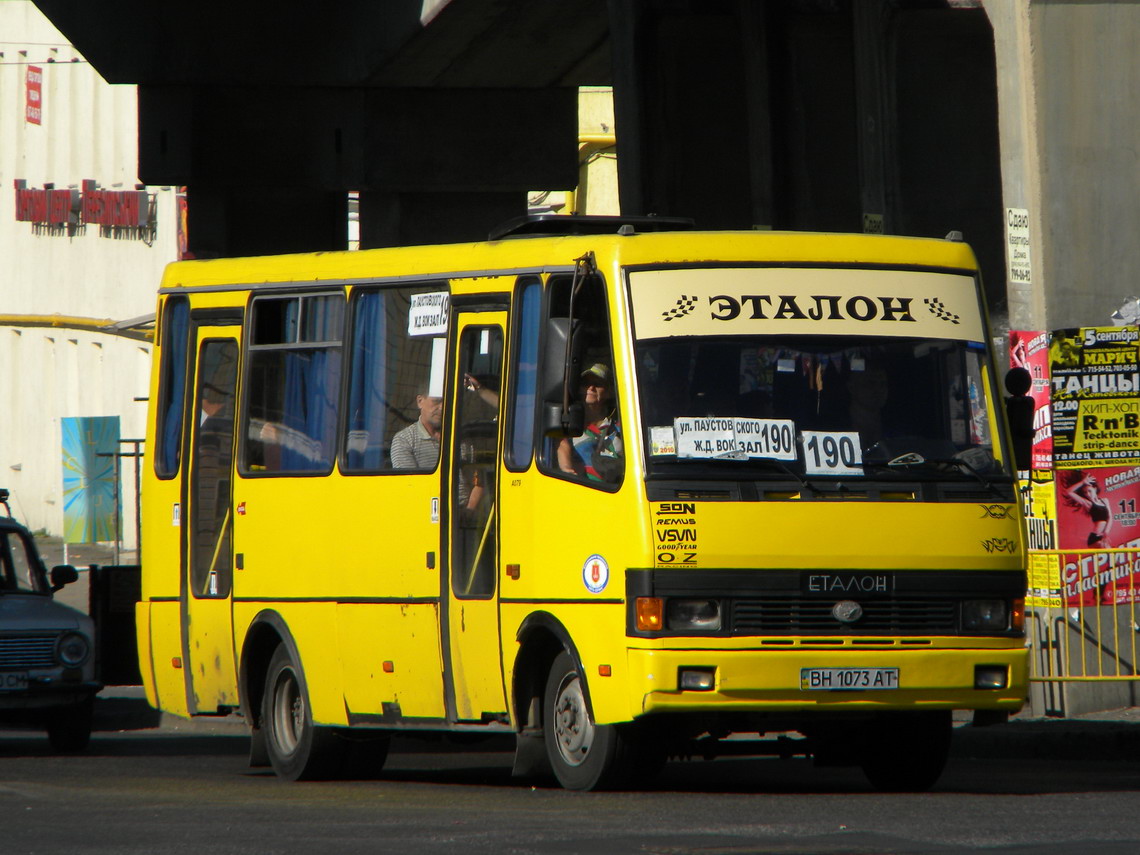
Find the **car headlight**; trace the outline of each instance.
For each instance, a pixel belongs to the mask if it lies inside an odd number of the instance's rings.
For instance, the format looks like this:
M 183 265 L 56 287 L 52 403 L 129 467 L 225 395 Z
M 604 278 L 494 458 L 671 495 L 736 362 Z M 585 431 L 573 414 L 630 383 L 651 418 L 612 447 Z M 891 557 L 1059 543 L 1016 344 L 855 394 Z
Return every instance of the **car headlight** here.
M 1009 610 L 1008 603 L 1003 600 L 968 600 L 963 602 L 961 612 L 963 629 L 967 631 L 1006 631 L 1009 627 Z
M 719 630 L 722 626 L 720 605 L 719 601 L 710 599 L 670 599 L 667 604 L 666 621 L 669 630 Z
M 56 656 L 59 662 L 66 667 L 77 667 L 83 665 L 90 656 L 91 644 L 85 635 L 75 632 L 70 632 L 61 635 L 56 644 Z

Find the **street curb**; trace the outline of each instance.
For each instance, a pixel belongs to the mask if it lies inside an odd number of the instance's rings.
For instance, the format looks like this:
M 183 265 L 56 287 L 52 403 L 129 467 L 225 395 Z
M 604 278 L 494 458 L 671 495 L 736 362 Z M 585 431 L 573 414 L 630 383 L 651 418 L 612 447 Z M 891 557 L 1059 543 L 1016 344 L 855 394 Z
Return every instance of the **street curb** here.
M 1087 720 L 1083 719 L 1031 719 L 978 728 L 968 724 L 954 728 L 950 756 L 968 759 L 1051 759 L 1069 761 L 1140 761 L 1140 721 Z M 239 714 L 186 718 L 155 710 L 137 690 L 110 697 L 96 697 L 94 731 L 101 732 L 154 730 L 199 735 L 248 736 L 247 721 Z
M 1140 759 L 1140 723 L 1130 721 L 1051 719 L 1044 720 L 1016 721 L 988 727 L 963 726 L 955 729 L 951 749 L 951 756 L 978 759 L 1043 759 L 1134 762 Z

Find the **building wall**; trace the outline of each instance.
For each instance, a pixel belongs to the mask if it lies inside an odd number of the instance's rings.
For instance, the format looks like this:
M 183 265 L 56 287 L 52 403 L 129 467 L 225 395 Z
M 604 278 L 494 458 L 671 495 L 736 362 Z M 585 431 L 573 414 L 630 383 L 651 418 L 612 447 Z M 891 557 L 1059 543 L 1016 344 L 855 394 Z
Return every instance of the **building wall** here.
M 145 399 L 148 387 L 150 346 L 147 342 L 80 329 L 26 325 L 18 316 L 52 316 L 126 320 L 153 312 L 155 292 L 163 267 L 177 255 L 177 202 L 175 188 L 149 187 L 157 208 L 154 239 L 140 239 L 136 230 L 108 229 L 95 225 L 50 228 L 16 220 L 15 181 L 24 180 L 28 188 L 81 188 L 84 180 L 94 180 L 100 189 L 118 191 L 136 190 L 137 158 L 136 87 L 106 84 L 30 1 L 0 1 L 0 232 L 0 365 L 6 366 L 0 386 L 4 402 L 4 418 L 0 420 L 0 487 L 11 489 L 13 514 L 34 529 L 60 535 L 63 530 L 61 418 L 119 415 L 122 438 L 142 438 L 145 430 Z M 40 125 L 26 120 L 28 66 L 42 68 L 42 113 Z M 124 461 L 125 544 L 134 544 L 133 461 Z
M 993 26 L 998 83 L 1003 202 L 1006 208 L 1025 209 L 1029 217 L 1032 281 L 1009 284 L 1010 326 L 1024 330 L 1109 324 L 1111 313 L 1140 291 L 1140 255 L 1135 248 L 1137 226 L 1140 222 L 1140 110 L 1132 94 L 1140 84 L 1140 2 L 1080 2 L 1072 0 L 985 0 L 985 8 Z
M 1048 321 L 1045 328 L 1109 323 L 1110 313 L 1140 291 L 1140 255 L 1137 251 L 1137 229 L 1140 225 L 1140 115 L 1135 94 L 1140 88 L 1140 2 L 1076 3 L 1070 2 L 1034 2 L 1033 7 L 1034 70 L 1042 96 L 1039 120 L 1043 217 L 1043 261 L 1050 278 L 1044 284 Z M 1061 296 L 1060 312 L 1052 311 Z

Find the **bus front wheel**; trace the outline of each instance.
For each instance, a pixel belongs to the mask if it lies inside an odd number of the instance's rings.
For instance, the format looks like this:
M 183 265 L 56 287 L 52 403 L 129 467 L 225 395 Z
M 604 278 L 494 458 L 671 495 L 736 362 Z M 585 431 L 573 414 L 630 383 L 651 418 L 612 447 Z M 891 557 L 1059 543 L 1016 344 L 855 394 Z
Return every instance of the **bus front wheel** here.
M 285 646 L 279 645 L 268 665 L 262 705 L 262 725 L 265 736 L 265 745 L 271 765 L 278 776 L 287 780 L 318 780 L 334 776 L 339 769 L 345 746 L 332 728 L 314 726 L 311 709 L 300 670 Z
M 630 762 L 629 744 L 617 726 L 595 724 L 590 716 L 582 680 L 574 661 L 564 650 L 555 659 L 548 674 L 543 703 L 544 735 L 547 754 L 556 777 L 564 788 L 574 790 L 591 790 L 615 785 L 623 781 Z

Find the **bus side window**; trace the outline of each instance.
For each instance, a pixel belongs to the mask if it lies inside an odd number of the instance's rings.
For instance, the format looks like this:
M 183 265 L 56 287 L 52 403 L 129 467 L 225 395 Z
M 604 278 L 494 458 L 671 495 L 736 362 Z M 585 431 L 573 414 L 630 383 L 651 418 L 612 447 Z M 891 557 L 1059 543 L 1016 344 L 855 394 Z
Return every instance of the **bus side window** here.
M 317 294 L 292 297 L 269 296 L 253 300 L 246 393 L 243 470 L 255 472 L 331 472 L 335 455 L 338 402 L 341 375 L 344 299 L 342 294 Z
M 513 361 L 516 374 L 510 408 L 509 434 L 506 451 L 506 462 L 509 469 L 521 471 L 529 467 L 534 449 L 538 351 L 541 323 L 541 304 L 542 290 L 541 281 L 533 277 L 521 278 L 516 292 L 518 309 L 515 320 L 514 346 L 515 352 Z
M 547 473 L 596 485 L 620 483 L 624 472 L 624 446 L 614 369 L 609 320 L 604 285 L 600 277 L 590 276 L 582 285 L 573 302 L 574 319 L 580 321 L 584 343 L 582 362 L 570 379 L 572 399 L 584 405 L 586 430 L 580 437 L 544 437 L 543 468 Z M 549 317 L 565 317 L 569 316 L 571 276 L 552 277 L 550 284 Z
M 341 470 L 348 473 L 370 473 L 400 471 L 426 472 L 436 470 L 439 456 L 437 439 L 416 434 L 416 424 L 430 407 L 428 392 L 440 392 L 429 388 L 433 353 L 440 336 L 437 330 L 421 335 L 412 331 L 410 321 L 413 295 L 447 293 L 447 282 L 433 282 L 411 287 L 356 289 L 351 303 L 349 375 Z M 399 446 L 407 447 L 406 440 L 396 441 L 401 432 L 409 432 L 419 440 L 411 459 L 401 453 Z M 395 456 L 391 453 L 394 441 L 398 447 Z
M 175 475 L 179 469 L 183 437 L 186 373 L 188 355 L 189 301 L 184 297 L 175 296 L 168 299 L 163 309 L 161 329 L 162 343 L 162 356 L 159 416 L 157 432 L 158 447 L 153 459 L 157 476 L 169 478 Z

